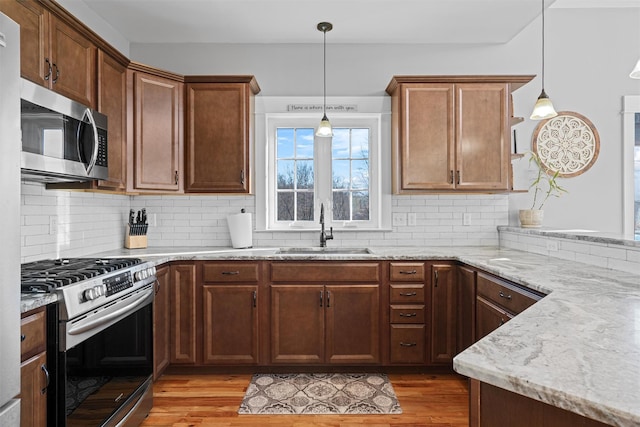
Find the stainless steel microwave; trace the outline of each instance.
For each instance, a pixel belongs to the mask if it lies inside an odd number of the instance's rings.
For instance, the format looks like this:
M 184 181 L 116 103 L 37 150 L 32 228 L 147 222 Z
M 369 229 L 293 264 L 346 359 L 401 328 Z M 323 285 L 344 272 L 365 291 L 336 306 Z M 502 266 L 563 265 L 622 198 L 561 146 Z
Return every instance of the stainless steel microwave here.
M 50 90 L 22 78 L 21 105 L 22 151 L 21 168 L 23 180 L 49 183 L 54 182 L 69 182 L 108 179 L 107 138 L 107 116 Z

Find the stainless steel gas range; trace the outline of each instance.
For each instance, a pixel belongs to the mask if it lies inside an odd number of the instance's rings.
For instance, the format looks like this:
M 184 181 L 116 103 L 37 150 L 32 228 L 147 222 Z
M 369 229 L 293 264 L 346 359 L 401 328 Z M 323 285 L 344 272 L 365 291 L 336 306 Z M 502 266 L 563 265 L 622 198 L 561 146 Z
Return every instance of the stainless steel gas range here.
M 48 426 L 137 426 L 147 415 L 152 405 L 152 392 L 151 388 L 153 364 L 152 343 L 152 305 L 155 292 L 156 277 L 154 264 L 131 258 L 111 259 L 87 258 L 35 261 L 21 266 L 22 276 L 21 284 L 23 293 L 43 293 L 56 292 L 60 303 L 48 307 L 47 358 L 50 374 L 48 405 Z

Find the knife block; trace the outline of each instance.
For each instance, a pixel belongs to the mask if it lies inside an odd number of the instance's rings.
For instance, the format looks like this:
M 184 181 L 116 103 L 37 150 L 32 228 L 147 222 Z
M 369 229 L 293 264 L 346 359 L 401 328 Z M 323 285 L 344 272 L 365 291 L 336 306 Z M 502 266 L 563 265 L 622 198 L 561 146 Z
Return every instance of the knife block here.
M 130 226 L 127 224 L 125 240 L 124 247 L 130 249 L 147 248 L 148 243 L 147 242 L 147 235 L 130 235 Z

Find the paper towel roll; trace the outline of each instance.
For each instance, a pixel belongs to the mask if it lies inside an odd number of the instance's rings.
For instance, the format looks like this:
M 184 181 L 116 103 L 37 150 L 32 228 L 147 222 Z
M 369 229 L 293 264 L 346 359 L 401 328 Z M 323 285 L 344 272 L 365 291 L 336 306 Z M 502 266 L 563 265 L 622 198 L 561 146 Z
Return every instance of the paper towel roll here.
M 239 214 L 231 215 L 227 216 L 227 220 L 233 248 L 248 248 L 252 247 L 252 220 L 251 213 L 241 213 Z

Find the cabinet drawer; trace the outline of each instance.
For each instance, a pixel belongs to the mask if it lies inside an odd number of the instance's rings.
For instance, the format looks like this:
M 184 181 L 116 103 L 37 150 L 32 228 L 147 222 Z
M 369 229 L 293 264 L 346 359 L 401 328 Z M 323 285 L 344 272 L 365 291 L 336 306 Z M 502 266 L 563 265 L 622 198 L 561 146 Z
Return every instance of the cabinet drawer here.
M 424 263 L 408 263 L 404 262 L 400 263 L 391 263 L 390 264 L 390 281 L 409 282 L 423 282 L 425 278 L 425 267 Z
M 425 317 L 424 313 L 425 311 L 425 305 L 406 305 L 391 305 L 390 310 L 390 323 L 413 323 L 415 324 L 424 323 Z
M 30 357 L 46 350 L 46 318 L 45 311 L 43 310 L 26 316 L 21 319 L 21 361 L 24 361 Z
M 393 364 L 416 364 L 425 362 L 425 325 L 391 325 L 390 340 L 390 362 Z
M 514 314 L 518 314 L 539 300 L 542 297 L 495 278 L 478 272 L 477 279 L 477 293 Z
M 378 263 L 363 263 L 351 262 L 329 263 L 316 262 L 310 263 L 288 262 L 272 263 L 271 272 L 271 281 L 277 282 L 379 282 L 379 267 Z
M 203 265 L 203 280 L 205 283 L 216 282 L 257 282 L 258 280 L 259 264 L 251 262 L 245 263 L 228 263 L 208 263 Z
M 408 285 L 395 285 L 391 284 L 390 287 L 390 303 L 425 303 L 424 284 Z

